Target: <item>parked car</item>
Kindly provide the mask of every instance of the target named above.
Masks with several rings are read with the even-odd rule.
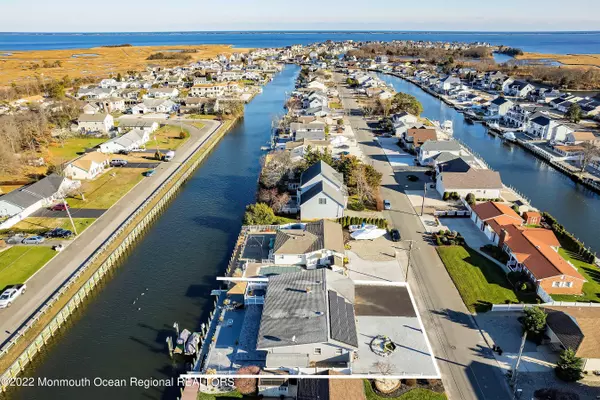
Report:
[[[69,230],[61,228],[56,228],[52,230],[45,233],[44,236],[47,238],[65,238],[69,237],[73,235],[73,232]]]
[[[5,240],[6,244],[18,244],[22,243],[25,238],[25,236],[21,234],[17,234],[10,237]]]
[[[26,289],[26,284],[18,284],[9,286],[4,290],[0,296],[0,308],[5,308],[10,307],[16,298],[25,293]]]
[[[167,162],[172,160],[175,156],[175,152],[171,150],[170,150],[163,156],[163,160]]]
[[[150,169],[150,170],[144,172],[143,175],[147,177],[153,176],[156,172],[154,169]]]
[[[392,241],[397,242],[399,242],[401,239],[400,232],[396,229],[392,229],[390,232],[390,234]]]
[[[383,201],[384,207],[384,209],[387,210],[391,210],[391,204],[389,200],[385,200]]]
[[[34,236],[30,237],[23,239],[22,243],[25,244],[40,244],[44,242],[45,241],[44,237],[40,236]]]
[[[122,167],[128,164],[129,163],[125,160],[119,159],[113,159],[115,160],[111,160],[110,165],[112,167]]]
[[[69,207],[70,206],[66,203],[59,203],[50,207],[51,210],[54,211],[66,211]]]
[[[117,153],[117,154],[128,155],[130,152],[128,150],[122,149],[123,150],[119,150]]]

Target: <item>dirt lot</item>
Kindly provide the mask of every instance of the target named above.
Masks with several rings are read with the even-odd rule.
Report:
[[[244,52],[248,49],[234,49],[228,45],[213,45],[187,46],[174,45],[170,46],[142,46],[120,47],[100,47],[85,49],[50,50],[36,51],[5,51],[10,55],[0,56],[0,85],[9,85],[13,82],[18,83],[33,81],[38,77],[61,79],[63,76],[67,75],[72,78],[79,77],[107,77],[109,73],[125,72],[129,70],[140,71],[144,70],[147,64],[176,65],[184,64],[184,62],[176,60],[147,60],[148,56],[159,51],[196,49],[197,53],[185,53],[191,56],[192,61],[211,58],[219,54],[229,55],[234,52]],[[50,65],[59,60],[61,67],[42,68],[44,60]],[[39,64],[40,68],[34,69],[35,64]]]

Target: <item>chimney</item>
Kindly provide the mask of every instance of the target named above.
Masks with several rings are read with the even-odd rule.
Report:
[[[506,241],[511,237],[505,229],[501,229],[501,232],[499,236],[499,241],[498,245],[501,249]]]

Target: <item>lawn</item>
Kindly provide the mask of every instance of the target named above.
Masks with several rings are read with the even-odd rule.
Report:
[[[78,193],[74,198],[68,198],[69,205],[73,208],[102,209],[108,209],[113,205],[140,181],[144,178],[142,174],[147,169],[141,168],[113,168],[92,181],[87,181],[82,184],[82,188],[85,198],[83,201]]]
[[[147,149],[153,149],[174,150],[189,139],[190,136],[188,131],[177,126],[166,125],[154,132],[150,136],[152,140],[148,141],[145,145]],[[182,140],[180,136],[183,131],[185,136]]]
[[[342,107],[341,103],[339,102],[330,102],[329,104],[329,108],[332,109],[341,109]]]
[[[11,284],[23,283],[57,254],[57,252],[46,246],[14,246],[6,250],[0,252],[0,290]]]
[[[88,138],[85,137],[67,138],[62,144],[58,143],[54,143],[49,147],[50,161],[56,164],[71,160],[83,153],[86,148],[92,148],[108,140],[107,138],[96,138],[92,137]]]
[[[600,269],[593,265],[585,262],[580,259],[576,253],[573,253],[563,248],[559,248],[559,252],[566,260],[571,262],[578,270],[578,271],[587,281],[583,286],[583,290],[584,294],[582,296],[568,295],[552,295],[552,298],[556,301],[572,301],[595,302],[600,302]]]
[[[196,114],[195,114],[188,114],[190,115],[185,115],[185,118],[190,119],[206,119],[213,120],[217,119],[217,116],[215,115]]]
[[[24,232],[34,234],[43,233],[47,231],[58,227],[72,231],[73,228],[69,218],[32,217],[28,217],[10,228],[11,230]],[[72,218],[78,234],[80,234],[95,221],[95,218]]]
[[[489,310],[492,304],[517,303],[521,301],[528,303],[535,302],[535,295],[522,293],[515,294],[503,270],[494,263],[468,247],[456,246],[442,246],[437,248],[438,252],[462,298],[465,304],[470,311],[484,312]]]
[[[404,394],[398,397],[394,397],[391,399],[406,400],[444,400],[448,398],[442,393],[436,393],[427,389],[415,388]],[[390,399],[390,397],[383,397],[378,395],[373,389],[369,381],[364,379],[364,386],[366,398],[368,400],[379,400]]]

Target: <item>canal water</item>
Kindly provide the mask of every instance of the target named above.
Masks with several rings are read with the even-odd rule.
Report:
[[[487,128],[479,124],[472,125],[465,122],[463,115],[437,98],[430,95],[417,86],[400,78],[384,74],[378,74],[381,79],[392,86],[398,92],[404,92],[414,96],[424,105],[422,116],[439,121],[452,120],[454,127],[454,137],[460,140],[481,156],[493,169],[499,172],[504,183],[513,187],[531,200],[532,205],[555,216],[566,228],[596,252],[600,254],[600,196],[588,189],[575,183],[569,178],[517,145],[505,143],[500,138],[487,134]]]
[[[224,271],[240,229],[245,206],[253,202],[260,168],[261,147],[268,142],[272,118],[282,113],[286,93],[293,90],[299,67],[287,65],[246,108],[245,117],[238,126],[225,136],[169,206],[92,299],[52,345],[37,359],[26,375],[36,377],[35,385],[8,393],[7,398],[32,400],[39,399],[174,399],[178,394],[177,388],[160,386],[147,389],[129,386],[129,377],[167,379],[177,372],[166,351],[165,338],[173,332],[172,325],[176,320],[182,328],[194,330],[205,321],[214,304],[210,291],[218,286],[215,277]],[[92,388],[38,387],[36,378],[90,378]],[[93,378],[128,380],[128,387],[120,388],[94,387]]]

